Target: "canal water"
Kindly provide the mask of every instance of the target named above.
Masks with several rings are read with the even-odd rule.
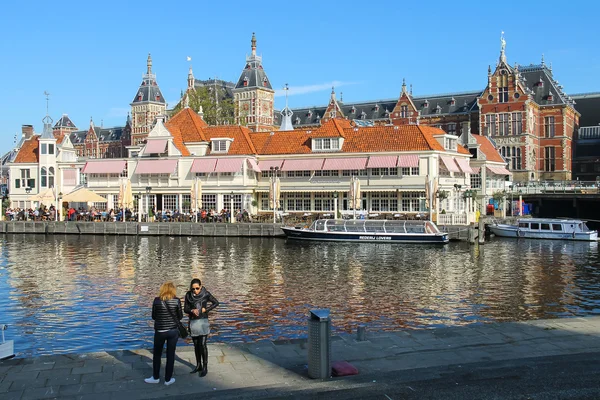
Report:
[[[480,247],[462,243],[451,243],[442,247],[415,245],[322,243],[299,243],[281,239],[153,237],[6,235],[0,237],[0,323],[8,324],[7,337],[14,338],[17,356],[124,349],[150,348],[152,339],[151,303],[163,281],[174,280],[181,298],[193,277],[199,277],[221,304],[211,315],[212,341],[237,342],[307,337],[306,312],[312,308],[331,308],[334,333],[355,331],[358,325],[366,325],[368,330],[422,329],[492,322],[600,315],[600,266],[597,243],[495,239]]]

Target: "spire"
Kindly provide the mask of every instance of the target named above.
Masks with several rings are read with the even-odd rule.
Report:
[[[126,123],[130,125],[131,125],[131,117],[129,111],[127,114],[127,118]]]
[[[331,101],[335,101],[336,100],[334,86],[332,86],[331,97],[330,96]]]
[[[251,45],[252,55],[255,56],[256,56],[256,37],[254,31],[252,34]]]
[[[46,96],[46,115],[43,119],[43,132],[41,136],[41,139],[55,139],[52,130],[52,126],[51,126],[53,121],[49,115],[49,98],[50,94],[46,91],[44,91],[44,95]]]
[[[413,94],[413,86],[411,82],[410,86],[410,90],[409,93],[411,97]]]
[[[405,78],[403,78],[402,87],[402,94],[406,94],[407,93],[406,88],[407,88],[405,80]]]
[[[340,102],[343,102],[343,92],[340,92]]]
[[[504,36],[504,31],[502,31],[501,34],[501,47],[500,58],[500,62],[506,63],[506,57],[505,52],[506,42]]]
[[[147,62],[147,73],[148,75],[152,74],[152,60],[150,52],[148,55]]]
[[[189,95],[187,91],[184,95],[184,100],[183,104],[184,108],[189,108]]]
[[[199,106],[198,115],[199,115],[201,119],[203,119],[204,113],[203,114],[203,109],[202,105]]]
[[[192,67],[190,64],[188,75],[188,86],[187,90],[189,91],[191,90],[195,90],[194,85],[194,81],[195,81],[192,69]]]
[[[283,89],[285,92],[286,99],[286,103],[285,107],[281,112],[282,120],[279,131],[290,131],[294,130],[292,122],[292,118],[293,112],[289,109],[288,104],[288,95],[289,87],[287,83],[286,83],[284,88]]]

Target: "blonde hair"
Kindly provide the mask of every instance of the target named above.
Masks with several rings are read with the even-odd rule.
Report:
[[[176,297],[176,288],[173,282],[169,281],[162,284],[159,291],[159,298],[162,300],[168,300],[172,299]]]

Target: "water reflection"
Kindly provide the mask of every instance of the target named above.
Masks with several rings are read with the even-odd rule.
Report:
[[[307,310],[312,307],[328,307],[332,310],[335,331],[352,331],[359,324],[367,324],[371,330],[400,329],[405,327],[426,328],[504,320],[516,320],[596,314],[600,309],[600,274],[597,243],[514,240],[497,239],[481,247],[460,243],[439,247],[381,244],[306,243],[267,239],[228,238],[84,237],[71,236],[7,235],[0,239],[0,290],[4,295],[0,300],[0,322],[10,324],[19,354],[24,355],[150,347],[152,335],[149,306],[161,282],[173,279],[182,297],[192,277],[200,277],[222,304],[213,315],[213,341],[246,341],[300,337],[306,335],[305,320]]]

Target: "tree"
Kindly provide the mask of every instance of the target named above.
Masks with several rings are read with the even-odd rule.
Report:
[[[229,95],[224,87],[216,86],[200,86],[184,94],[181,101],[176,105],[172,111],[172,116],[184,108],[185,96],[189,96],[188,103],[190,108],[197,112],[202,106],[203,118],[208,125],[226,125],[235,124],[236,108],[232,97]]]

